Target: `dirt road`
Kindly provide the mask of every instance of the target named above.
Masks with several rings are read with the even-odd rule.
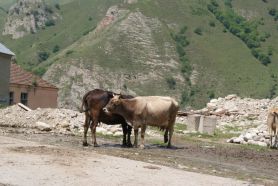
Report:
[[[38,143],[6,137],[0,136],[0,185],[49,185],[195,185],[249,185],[245,182],[233,179],[189,172],[143,162],[103,155],[91,152],[48,145],[43,145]]]

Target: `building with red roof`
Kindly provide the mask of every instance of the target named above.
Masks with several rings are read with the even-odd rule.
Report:
[[[27,106],[33,109],[40,107],[41,108],[56,108],[57,106],[58,88],[37,76],[29,72],[24,70],[19,66],[17,64],[11,63],[10,74],[10,81],[9,85],[10,95],[10,99],[9,101],[10,105],[21,102],[22,103]]]
[[[40,107],[41,108],[57,108],[58,88],[37,76],[29,72],[24,70],[19,66],[11,62],[12,57],[16,55],[6,47],[0,43],[0,107],[3,105],[22,103],[27,106],[33,109]]]

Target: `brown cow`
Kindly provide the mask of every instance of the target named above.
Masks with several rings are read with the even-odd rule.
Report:
[[[179,108],[178,104],[173,98],[156,96],[138,97],[131,99],[121,99],[120,96],[115,96],[109,102],[104,109],[105,111],[121,115],[125,118],[127,122],[131,124],[134,128],[135,137],[134,146],[137,147],[138,141],[138,128],[142,127],[141,128],[141,143],[140,147],[144,149],[144,138],[145,132],[147,125],[156,126],[165,131],[164,138],[165,144],[168,140],[168,147],[171,147],[171,141],[173,133],[176,116],[177,112]],[[168,138],[168,133],[169,135],[169,141]]]
[[[278,108],[274,108],[270,110],[267,117],[267,122],[270,138],[270,146],[269,146],[270,148],[276,146],[277,144],[278,125]],[[272,145],[273,140],[272,139],[273,135],[274,137],[274,145]]]
[[[124,118],[122,116],[115,114],[108,114],[102,111],[105,106],[113,96],[115,93],[112,92],[99,89],[95,89],[91,91],[90,91],[83,96],[82,104],[80,112],[85,112],[84,134],[83,145],[83,146],[87,146],[88,145],[87,140],[87,134],[89,126],[91,128],[92,136],[92,142],[94,146],[98,146],[96,140],[96,128],[98,123],[101,122],[110,125],[120,124],[122,125],[123,133],[123,146],[131,147],[132,145],[130,139],[130,138],[132,127],[128,125]],[[122,98],[133,98],[133,96],[127,95],[122,95]],[[85,107],[85,110],[83,110],[83,107]],[[127,135],[127,139],[126,141],[126,137]]]

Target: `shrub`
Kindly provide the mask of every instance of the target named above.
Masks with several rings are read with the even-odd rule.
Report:
[[[202,29],[199,27],[195,29],[194,32],[195,33],[199,35],[202,35]]]
[[[61,48],[57,45],[56,44],[53,48],[52,52],[55,53],[59,51],[60,49]]]
[[[215,22],[214,21],[210,21],[209,24],[211,27],[215,27]]]
[[[38,61],[41,62],[47,60],[49,57],[49,53],[44,51],[40,52],[38,54]]]
[[[36,75],[40,76],[40,77],[44,75],[46,71],[46,68],[42,67],[39,67],[34,70],[33,71]]]
[[[173,77],[169,77],[167,78],[166,79],[167,84],[169,88],[169,89],[174,90],[176,89],[176,81]]]
[[[57,2],[57,4],[55,4],[55,8],[59,10],[60,10],[60,6]]]
[[[45,9],[45,11],[51,14],[53,13],[53,11],[51,7],[50,6],[46,6]]]
[[[181,97],[181,105],[186,105],[189,101],[189,95],[187,91],[183,91]]]
[[[52,19],[50,19],[45,22],[45,26],[49,27],[50,26],[54,26],[55,25],[55,21]]]
[[[269,10],[269,13],[271,16],[275,16],[277,12],[278,11],[274,8],[272,8]]]

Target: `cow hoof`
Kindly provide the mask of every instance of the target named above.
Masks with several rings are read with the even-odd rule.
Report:
[[[167,145],[167,148],[170,149],[173,147],[171,145]]]
[[[130,143],[128,144],[127,145],[128,148],[132,148],[134,146]]]
[[[144,149],[145,148],[144,145],[140,145],[140,149]]]
[[[83,142],[83,146],[88,146],[89,144],[87,142]]]
[[[95,143],[94,146],[95,147],[101,147],[99,145]]]

